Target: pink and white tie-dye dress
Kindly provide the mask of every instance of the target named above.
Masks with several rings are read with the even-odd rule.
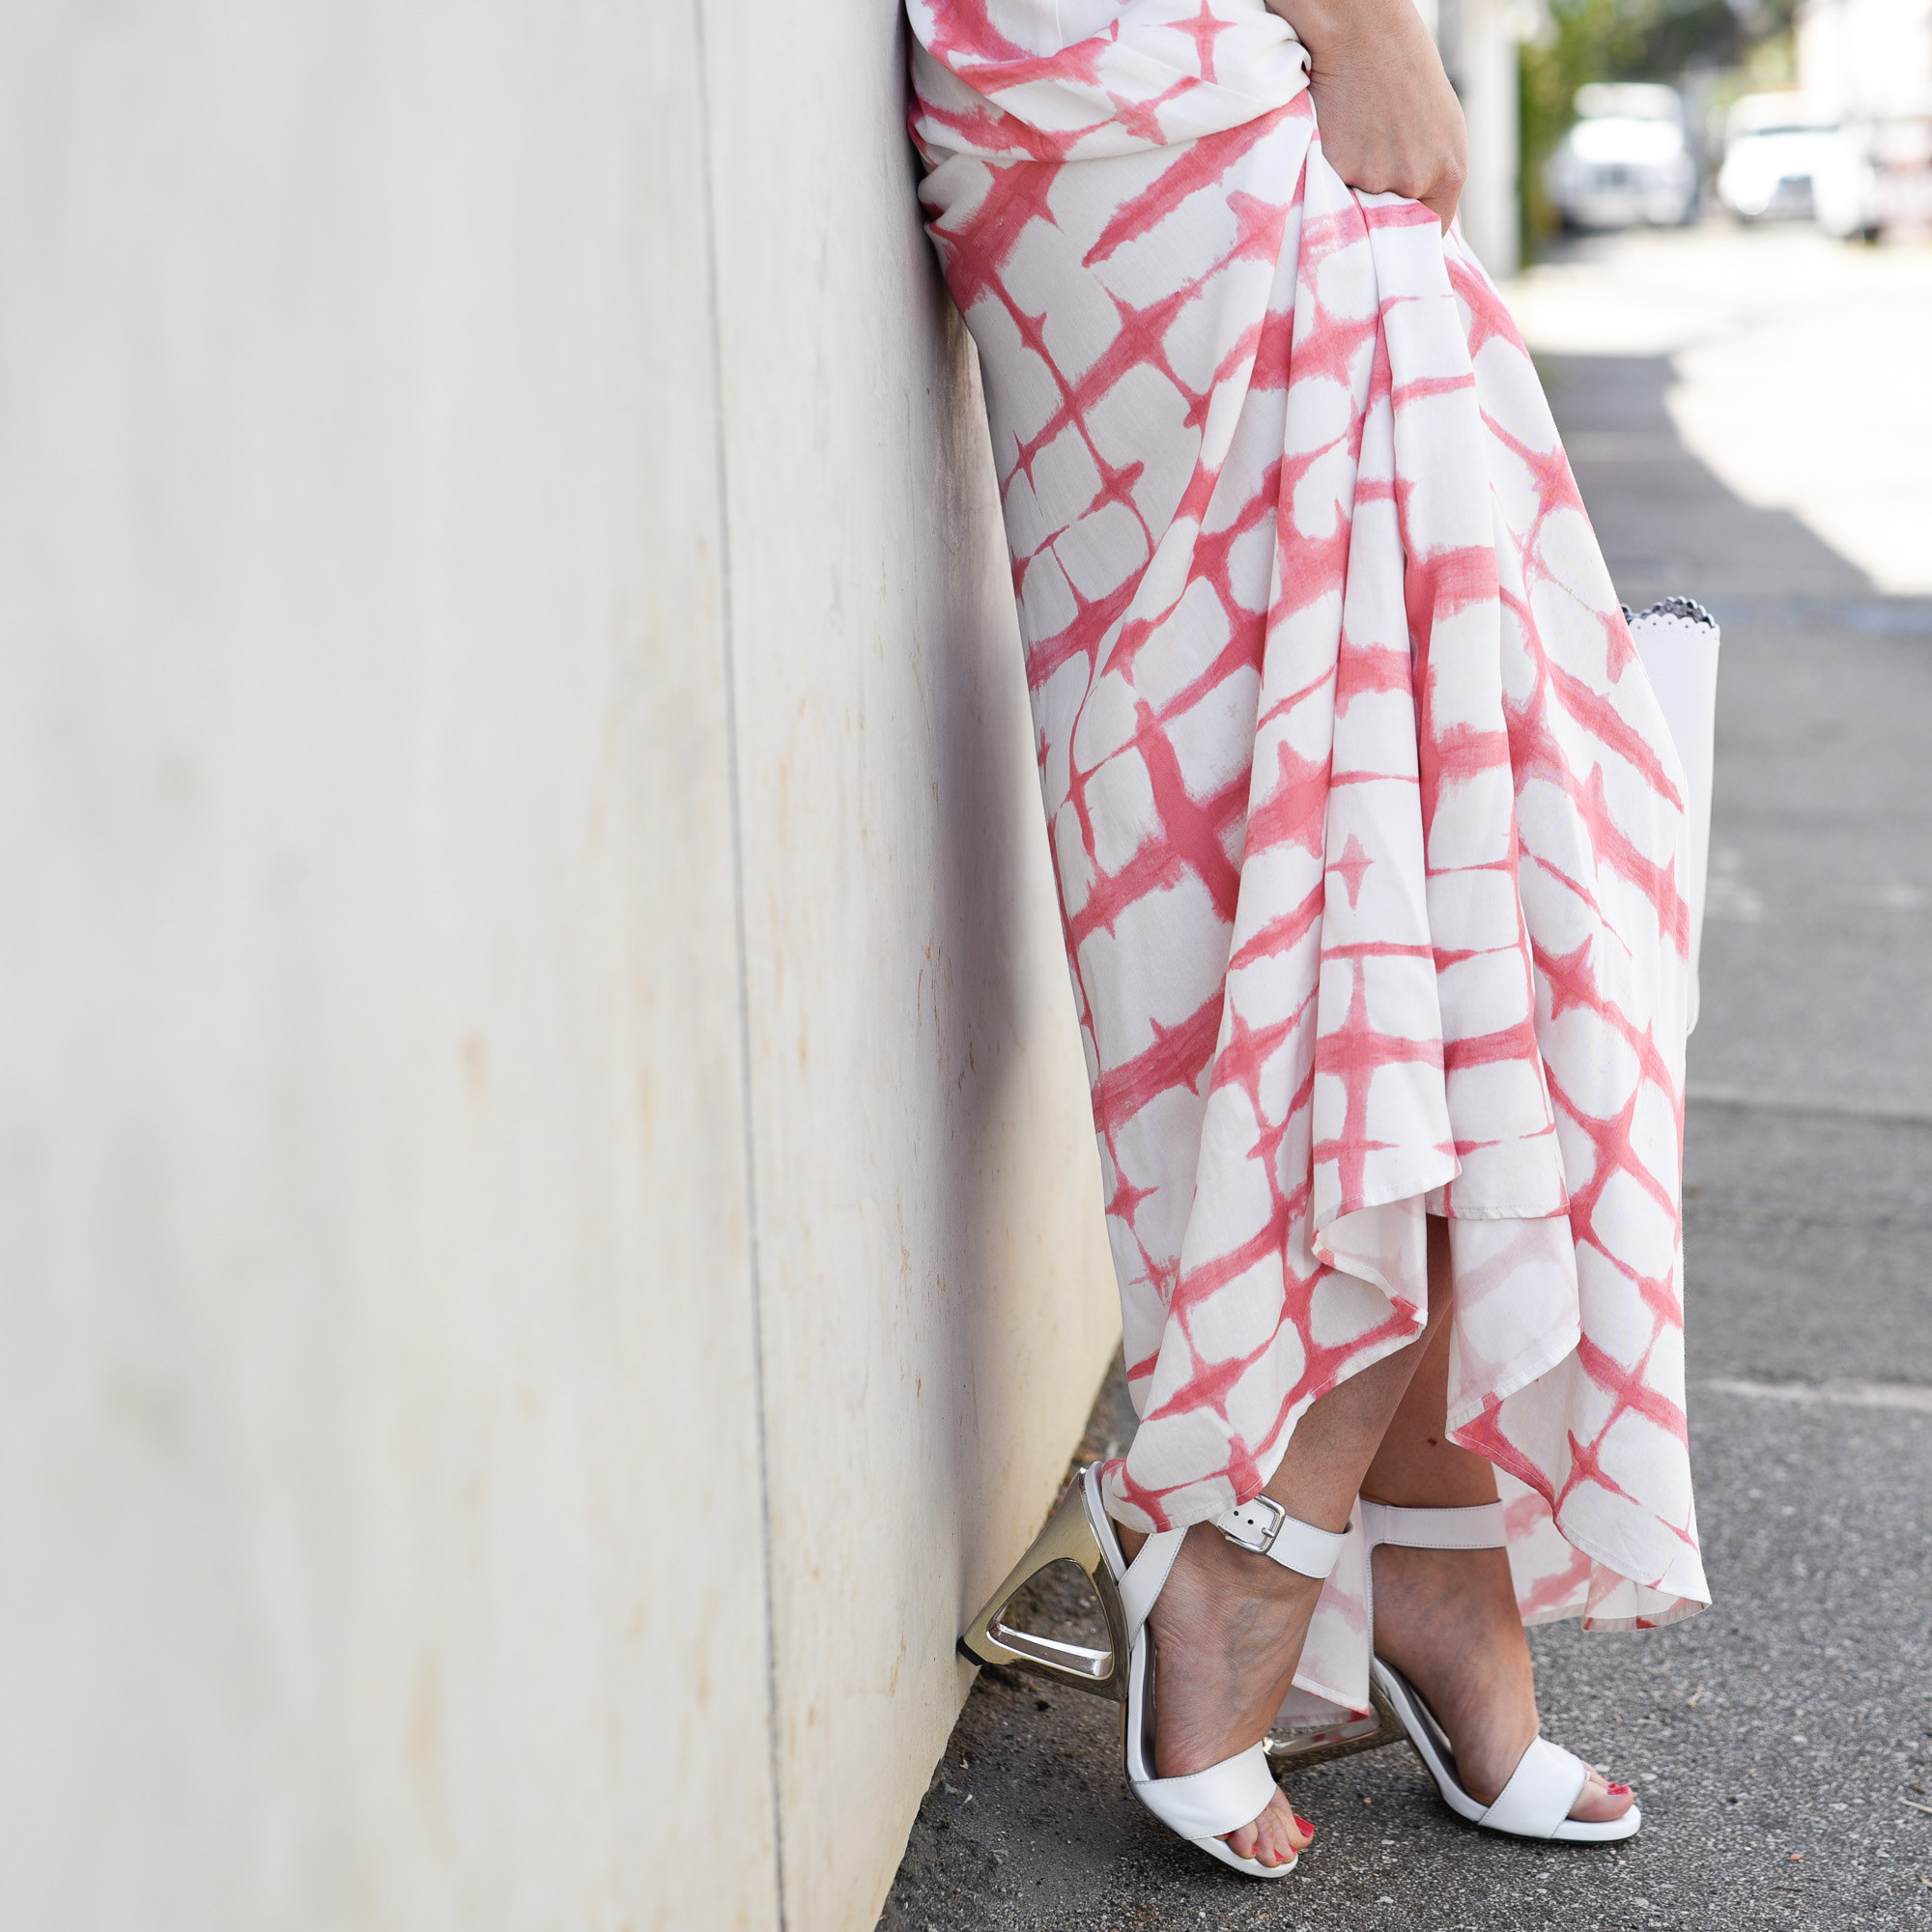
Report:
[[[1257,0],[909,0],[922,195],[948,282],[979,346],[1024,641],[1042,789],[1093,1098],[1139,1433],[1105,1479],[1112,1513],[1141,1529],[1200,1520],[1260,1491],[1311,1401],[1412,1338],[1425,1319],[1425,1215],[1447,1216],[1455,1284],[1449,1427],[1500,1472],[1523,1614],[1626,1628],[1672,1621],[1709,1600],[1696,1538],[1684,1413],[1680,1180],[1688,943],[1683,771],[1629,635],[1527,354],[1481,267],[1415,203],[1350,191],[1322,157],[1300,44]],[[1359,1556],[1333,1578],[1298,1681],[1351,1709],[1367,1704]]]

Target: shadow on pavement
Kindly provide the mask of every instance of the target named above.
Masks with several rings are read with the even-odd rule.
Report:
[[[1875,591],[1870,579],[1788,512],[1756,508],[1742,501],[1680,440],[1663,400],[1674,380],[1670,356],[1542,355],[1535,359],[1614,581],[1626,602],[1638,609],[1667,594],[1690,594],[1708,602],[1741,595],[1868,599]]]

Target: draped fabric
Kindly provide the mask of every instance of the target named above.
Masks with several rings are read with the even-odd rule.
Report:
[[[1500,1472],[1523,1614],[1623,1628],[1669,1621],[1704,1604],[1683,1415],[1680,1182],[1688,936],[1682,769],[1628,633],[1527,354],[1481,267],[1415,203],[1350,191],[1322,157],[1300,44],[1257,0],[909,0],[922,198],[949,284],[980,349],[1030,684],[1039,772],[1093,1101],[1139,1433],[1105,1476],[1112,1513],[1140,1529],[1200,1520],[1260,1491],[1311,1401],[1414,1337],[1426,1317],[1425,1214],[1447,1216],[1454,1271],[1449,1429]],[[1298,1681],[1351,1709],[1367,1704],[1360,1561],[1331,1582]]]

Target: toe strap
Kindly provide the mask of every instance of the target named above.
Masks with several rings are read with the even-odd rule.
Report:
[[[1551,1839],[1568,1817],[1589,1777],[1589,1767],[1575,1754],[1540,1737],[1532,1741],[1499,1797],[1476,1821],[1494,1830],[1528,1838]]]
[[[1195,1774],[1136,1782],[1136,1791],[1148,1807],[1174,1831],[1190,1838],[1217,1837],[1254,1822],[1267,1808],[1277,1789],[1263,1744],[1258,1743],[1241,1752]]]

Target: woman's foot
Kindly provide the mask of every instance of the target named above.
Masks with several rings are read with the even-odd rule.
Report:
[[[1376,1653],[1416,1686],[1448,1734],[1461,1781],[1470,1797],[1487,1805],[1496,1800],[1538,1730],[1532,1665],[1504,1550],[1430,1550],[1384,1545],[1373,1551]],[[1625,1815],[1634,1801],[1630,1787],[1609,1782],[1594,1770],[1569,1815],[1581,1822],[1605,1823]]]
[[[1298,1660],[1321,1584],[1233,1545],[1208,1525],[1197,1524],[1188,1532],[1170,1577],[1149,1618],[1154,1648],[1154,1768],[1162,1777],[1189,1775],[1238,1753],[1266,1735]],[[1259,1819],[1223,1836],[1234,1853],[1271,1867],[1285,1864],[1312,1840],[1313,1827],[1298,1819],[1279,1790]],[[1131,1558],[1144,1539],[1123,1529],[1121,1541]]]

